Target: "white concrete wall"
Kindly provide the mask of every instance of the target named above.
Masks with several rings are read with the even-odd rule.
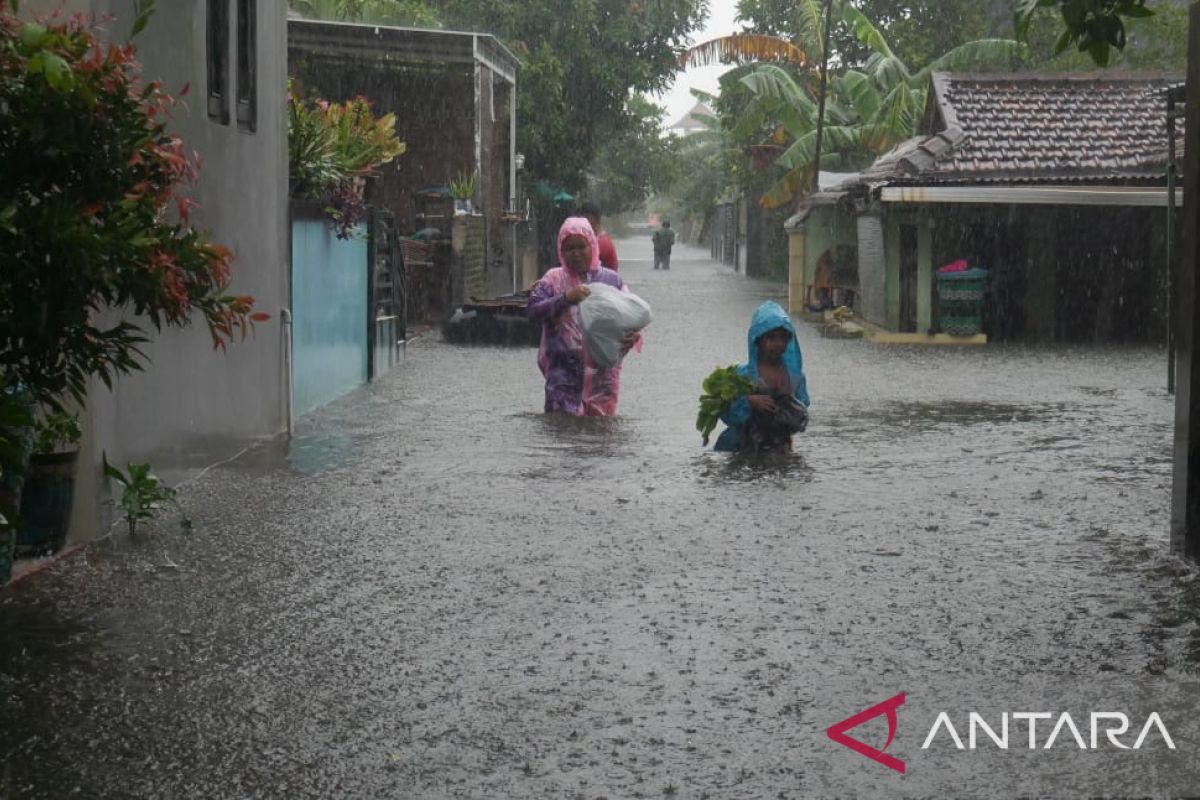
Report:
[[[257,309],[272,315],[246,341],[232,343],[226,352],[214,351],[206,325],[196,319],[188,329],[162,331],[143,349],[150,363],[145,371],[121,379],[111,392],[97,381],[89,397],[89,416],[77,489],[78,504],[71,539],[91,539],[103,525],[105,492],[98,475],[102,452],[112,464],[148,460],[165,479],[176,480],[232,455],[257,438],[271,436],[285,430],[287,380],[284,373],[281,310],[288,305],[287,154],[285,102],[286,58],[285,2],[278,0],[257,2],[257,131],[240,131],[234,121],[225,126],[208,118],[206,99],[206,3],[201,0],[164,0],[135,42],[145,79],[159,80],[174,95],[190,84],[190,91],[175,110],[174,128],[201,160],[200,177],[191,194],[200,203],[192,222],[235,253],[231,293],[254,296]],[[101,23],[112,40],[125,41],[132,16],[132,0],[93,0],[89,7],[99,20],[113,14],[116,20]],[[231,0],[230,60],[236,65],[236,0]],[[30,10],[58,7],[60,0],[35,0]]]

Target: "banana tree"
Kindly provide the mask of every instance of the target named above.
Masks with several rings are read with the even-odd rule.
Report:
[[[930,74],[938,70],[978,69],[1006,64],[1018,53],[1018,43],[1005,39],[976,40],[956,47],[919,70],[912,70],[897,57],[882,32],[854,6],[844,0],[833,0],[833,13],[872,53],[861,69],[846,69],[830,79],[820,163],[835,168],[859,167],[913,134],[925,104]],[[786,63],[787,67],[755,57],[761,53],[777,54],[797,51],[821,55],[820,7],[816,0],[800,0],[797,7],[797,40],[781,40],[775,51],[761,41],[745,47],[736,37],[725,37],[700,44],[690,50],[687,62],[720,53],[726,61],[756,62],[739,81],[755,98],[734,130],[744,134],[747,126],[759,123],[765,114],[779,125],[772,138],[779,152],[774,164],[784,173],[763,195],[759,204],[771,209],[789,202],[798,192],[815,184],[817,105],[814,99],[817,77],[809,62],[772,58]]]

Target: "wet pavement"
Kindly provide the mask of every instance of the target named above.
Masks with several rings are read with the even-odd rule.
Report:
[[[618,419],[547,418],[533,350],[468,347],[419,338],[399,371],[309,417],[291,443],[267,443],[187,484],[182,494],[196,532],[99,543],[0,597],[0,798],[375,798],[985,796],[1188,793],[1184,768],[1137,752],[1124,761],[1100,752],[979,753],[921,747],[935,708],[1031,710],[1032,706],[1086,713],[1089,694],[1136,689],[1167,712],[1200,708],[1188,686],[1200,666],[1197,573],[1168,554],[1172,406],[1162,350],[1000,346],[924,349],[825,339],[809,324],[799,330],[814,404],[811,425],[789,457],[755,462],[704,451],[693,427],[700,381],[712,368],[745,359],[745,326],[759,301],[782,298],[783,286],[747,280],[695,250],[678,246],[670,273],[652,271],[648,239],[617,242],[626,279],[656,310],[644,352],[628,359]],[[909,696],[891,752],[909,762],[902,776],[828,741],[828,725],[904,690]],[[1198,738],[1170,718],[1182,753],[1194,760]],[[886,726],[853,733],[881,747]]]

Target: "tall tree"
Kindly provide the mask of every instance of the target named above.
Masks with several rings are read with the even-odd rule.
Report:
[[[1131,69],[1182,70],[1186,68],[1188,0],[1157,0],[1152,7],[1143,1],[1126,3],[1096,0],[1093,8],[1080,12],[1077,2],[1015,0],[1014,9],[1020,35],[1029,45],[1033,62],[1054,69],[1090,69],[1098,65]]]
[[[518,95],[518,135],[528,170],[533,177],[576,192],[584,185],[586,172],[601,143],[638,124],[638,117],[626,103],[632,93],[652,93],[666,88],[677,69],[677,54],[685,48],[689,33],[699,26],[707,11],[706,0],[428,0],[449,27],[494,33],[517,54],[523,64]]]
[[[374,23],[378,24],[436,28],[441,26],[438,15],[421,0],[290,0],[291,7],[303,14],[314,19]]]
[[[854,5],[864,17],[886,32],[891,48],[903,62],[918,68],[926,65],[945,52],[948,44],[984,39],[1013,37],[1014,25],[1010,9],[994,0],[857,0]],[[739,0],[737,19],[751,32],[793,38],[805,23],[805,4],[794,0]],[[860,41],[851,29],[839,25],[832,32],[831,50],[843,67],[861,66],[873,55],[871,48]]]
[[[1014,12],[1020,34],[1024,36],[1040,9],[1053,8],[1061,11],[1062,29],[1056,47],[1056,52],[1062,52],[1073,45],[1081,52],[1086,52],[1098,65],[1108,65],[1114,50],[1123,51],[1127,42],[1126,20],[1144,19],[1153,16],[1154,12],[1147,5],[1147,0],[1015,0]]]
[[[663,108],[652,103],[639,94],[629,97],[626,112],[635,121],[601,142],[589,171],[588,197],[599,204],[605,214],[614,214],[639,207],[654,192],[664,189],[673,180],[676,167],[674,137],[663,137],[662,132]]]

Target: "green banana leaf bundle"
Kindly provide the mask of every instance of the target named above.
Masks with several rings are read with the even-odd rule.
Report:
[[[703,394],[699,397],[700,409],[695,426],[703,437],[703,444],[707,446],[710,436],[721,416],[736,399],[755,392],[754,382],[738,373],[735,365],[714,370],[703,382]]]

